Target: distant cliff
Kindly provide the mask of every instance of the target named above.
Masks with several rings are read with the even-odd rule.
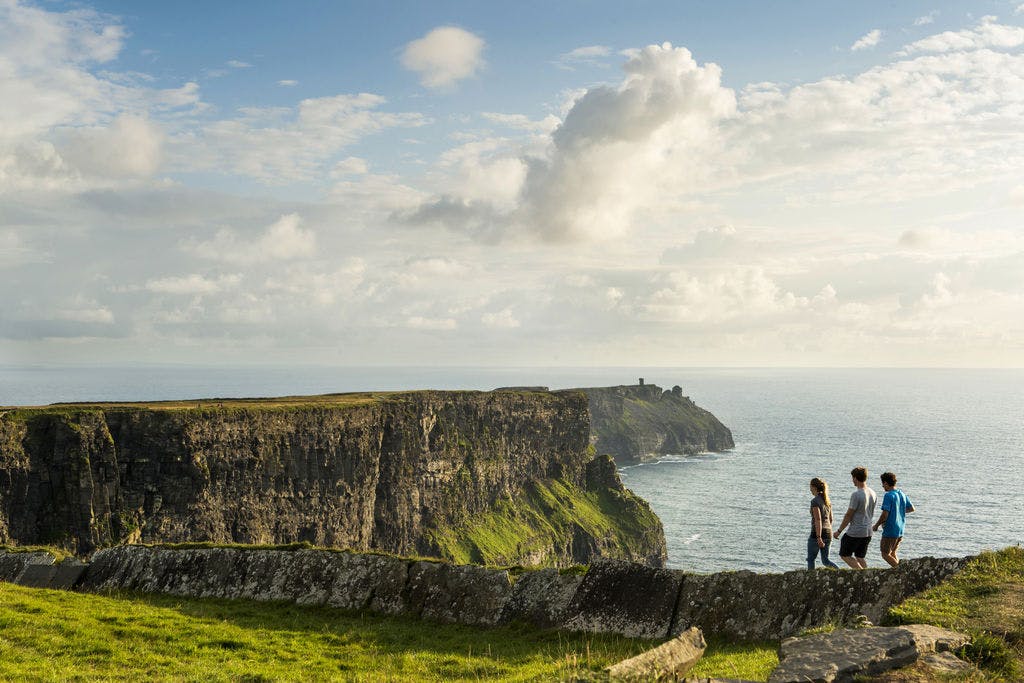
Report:
[[[696,405],[677,385],[670,391],[664,391],[655,384],[580,389],[587,394],[591,423],[591,441],[599,453],[612,455],[619,464],[638,462],[665,454],[691,454],[708,451],[720,451],[735,447],[731,431],[712,414]]]
[[[661,565],[666,555],[661,523],[646,504],[621,486],[611,461],[590,449],[587,401],[581,392],[420,392],[238,401],[203,401],[143,404],[99,404],[0,409],[0,542],[57,544],[81,554],[124,541],[200,541],[274,544],[306,541],[320,545],[495,564],[526,563],[560,565],[589,562],[599,555]]]

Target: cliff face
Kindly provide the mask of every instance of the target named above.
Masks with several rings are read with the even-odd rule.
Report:
[[[201,541],[274,544],[307,541],[317,545],[458,558],[451,542],[475,522],[548,489],[561,488],[571,498],[614,501],[600,511],[601,524],[581,525],[568,518],[561,527],[543,526],[529,514],[497,554],[482,539],[465,560],[552,563],[586,562],[598,554],[658,564],[665,558],[661,524],[645,504],[623,488],[614,474],[602,473],[589,448],[587,405],[583,395],[533,392],[414,392],[368,396],[312,397],[302,401],[201,403],[182,405],[73,405],[0,412],[0,542],[57,544],[82,554],[123,541]]]
[[[621,464],[633,463],[664,454],[691,454],[708,451],[721,451],[734,447],[732,433],[714,415],[698,406],[677,387],[665,392],[655,384],[581,389],[587,395],[591,420],[591,439],[598,453],[611,454]]]

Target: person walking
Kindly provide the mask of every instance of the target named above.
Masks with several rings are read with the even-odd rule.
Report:
[[[906,513],[915,511],[913,504],[904,492],[896,487],[897,480],[895,474],[891,472],[885,472],[880,477],[885,493],[882,504],[882,511],[878,520],[872,528],[876,531],[882,527],[882,537],[880,543],[881,557],[892,567],[897,567],[900,561],[896,554],[901,543],[904,531]]]
[[[868,473],[865,467],[856,467],[851,470],[851,479],[856,489],[851,496],[848,509],[838,530],[836,536],[840,536],[840,557],[853,569],[867,569],[866,556],[872,533],[872,521],[877,500],[877,494],[866,483]],[[845,535],[841,535],[848,526],[849,530]]]
[[[826,567],[839,568],[836,564],[829,559],[829,550],[832,539],[832,532],[833,518],[827,483],[819,478],[813,478],[810,482],[810,490],[813,496],[810,506],[811,524],[811,533],[808,539],[807,550],[807,563],[809,571],[814,569],[816,558],[820,554],[821,564]]]

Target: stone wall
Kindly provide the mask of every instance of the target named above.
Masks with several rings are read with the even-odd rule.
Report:
[[[317,550],[259,550],[234,548],[182,550],[136,546],[123,546],[99,551],[75,584],[79,589],[94,592],[126,590],[172,594],[185,597],[210,597],[292,602],[415,616],[445,622],[488,626],[518,621],[546,628],[613,633],[639,638],[664,639],[696,625],[705,633],[748,639],[778,640],[806,628],[850,620],[861,614],[878,623],[890,607],[959,571],[969,558],[922,558],[904,561],[897,569],[791,571],[783,574],[757,574],[745,571],[700,575],[617,561],[598,561],[583,574],[547,569],[522,573],[516,580],[508,571],[379,555]],[[24,554],[20,559],[0,551],[0,579],[16,581],[31,561],[45,562],[45,556]]]

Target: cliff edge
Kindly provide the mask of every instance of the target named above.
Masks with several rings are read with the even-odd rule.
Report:
[[[570,565],[606,556],[660,566],[666,558],[662,525],[647,504],[622,486],[608,457],[596,457],[590,445],[587,400],[581,392],[417,392],[248,400],[215,400],[138,404],[76,404],[0,409],[0,543],[59,545],[80,554],[127,541],[277,544],[305,541],[318,545],[492,564]]]
[[[663,390],[655,384],[642,384],[579,389],[587,395],[591,422],[591,441],[599,453],[612,455],[618,464],[632,464],[667,454],[692,454],[709,451],[723,451],[734,447],[732,432],[710,412],[698,406],[676,386],[671,390]]]

